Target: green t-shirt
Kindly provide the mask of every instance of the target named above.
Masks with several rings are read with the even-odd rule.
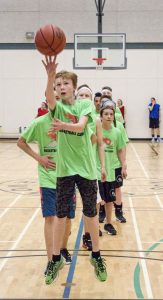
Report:
[[[100,117],[100,112],[97,112],[95,108],[95,112],[94,110],[96,117]]]
[[[121,132],[123,138],[126,144],[129,143],[129,139],[128,138],[127,133],[123,125],[120,121],[116,121],[116,126]]]
[[[93,149],[90,137],[90,130],[89,126],[93,121],[94,118],[92,102],[88,99],[83,99],[81,100],[76,100],[74,104],[70,105],[69,104],[65,104],[61,101],[56,103],[56,107],[54,111],[54,116],[60,120],[67,123],[77,123],[82,116],[88,116],[88,122],[83,132],[81,133],[73,132],[65,130],[59,130],[57,137],[57,145],[58,149],[57,154],[57,177],[61,177],[70,176],[78,174],[82,177],[90,180],[97,179],[95,161],[93,154]]]
[[[129,144],[129,140],[125,129],[122,123],[116,120],[116,129],[117,127],[120,131],[122,136],[122,138],[126,145],[127,145],[128,142]],[[122,167],[121,166],[121,163],[118,158],[117,156],[117,160],[115,162],[115,169],[118,168]]]
[[[120,130],[116,128],[112,125],[112,129],[108,130],[103,129],[103,140],[104,144],[105,160],[105,165],[107,176],[107,177],[106,181],[111,182],[115,180],[115,161],[117,160],[118,156],[117,157],[117,152],[125,147],[125,143],[122,137]],[[100,180],[101,173],[100,172],[100,162],[97,154],[97,161],[98,179]]]
[[[115,118],[117,122],[118,121],[122,123],[124,123],[123,117],[121,112],[118,106],[116,106],[115,114]]]
[[[48,135],[48,131],[51,126],[52,122],[52,119],[50,111],[49,113],[45,114],[45,115],[35,119],[33,121],[26,129],[22,134],[21,136],[25,139],[27,143],[33,142],[37,142],[39,149],[39,154],[42,156],[48,156],[48,155],[53,157],[52,159],[55,163],[56,161],[57,150],[56,135],[54,135],[51,139]],[[40,187],[44,187],[56,189],[56,170],[52,169],[48,169],[48,171],[46,171],[44,167],[39,164],[38,165],[38,171],[39,181]]]
[[[96,121],[97,117],[93,108],[92,117],[92,121],[93,122],[89,123],[89,126],[91,130],[93,133],[94,134],[96,134]]]

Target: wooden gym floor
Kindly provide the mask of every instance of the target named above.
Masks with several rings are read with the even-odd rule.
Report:
[[[66,265],[60,272],[58,280],[50,286],[45,286],[43,273],[47,262],[45,248],[43,230],[43,220],[40,207],[40,199],[37,178],[37,163],[16,147],[16,141],[6,141],[0,141],[0,268],[0,299],[127,299],[163,299],[163,191],[163,144],[152,144],[148,142],[130,142],[127,149],[128,178],[124,182],[123,192],[124,210],[127,223],[121,224],[117,222],[113,210],[113,224],[118,232],[117,236],[110,236],[105,233],[101,224],[103,235],[100,239],[101,252],[107,261],[108,279],[105,283],[98,282],[94,275],[93,268],[89,262],[89,252],[82,249],[82,232],[83,226],[81,201],[79,196],[76,212],[76,217],[72,224],[72,233],[70,237],[68,247],[74,258],[70,266]]]

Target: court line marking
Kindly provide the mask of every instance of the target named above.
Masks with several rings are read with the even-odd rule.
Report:
[[[153,295],[148,273],[146,264],[145,260],[141,260],[140,263],[142,267],[145,282],[148,298],[149,299],[153,299]],[[143,249],[141,241],[140,236],[136,219],[136,217],[134,209],[132,208],[133,206],[132,198],[130,197],[129,196],[129,201],[131,209],[131,212],[133,220],[136,237],[137,242],[139,251],[140,250],[144,250]],[[149,176],[138,154],[133,144],[130,144],[131,147],[138,161],[140,166],[142,169],[144,173],[145,177],[149,179]]]
[[[20,195],[18,195],[6,209],[0,214],[0,218],[2,218],[14,204],[24,195],[22,194]]]
[[[141,240],[140,236],[137,222],[136,217],[136,215],[133,206],[132,198],[130,196],[129,198],[129,202],[131,210],[132,218],[135,232],[136,240],[138,248],[139,251],[143,251],[142,243]],[[140,263],[141,264],[144,277],[145,284],[147,293],[148,299],[153,299],[153,295],[151,286],[148,272],[147,267],[145,260],[141,260]],[[142,252],[138,255],[145,257],[144,253]]]
[[[145,169],[145,168],[137,152],[134,146],[132,145],[134,144],[130,144],[131,147],[133,151],[134,152],[137,159],[147,179],[148,178],[149,180],[149,176],[146,170]]]
[[[18,243],[19,243],[27,231],[33,221],[40,210],[40,208],[37,208],[27,223],[22,231],[19,235],[16,241],[12,247],[11,247],[10,251],[6,254],[6,258],[5,257],[0,266],[0,272],[1,272],[3,268],[9,259],[8,257],[7,259],[7,257],[12,255],[12,250],[13,250],[17,247]]]
[[[151,241],[147,242],[143,242],[141,243],[145,243],[149,244],[147,243],[152,244],[162,244],[163,242],[161,242],[155,241],[157,242],[153,241],[149,242]]]
[[[148,172],[146,171],[144,166],[134,146],[132,145],[134,144],[130,144],[131,147],[136,156],[137,159],[146,177],[147,178],[149,179],[150,178]],[[156,192],[154,192],[156,199],[162,211],[163,206],[159,197]],[[139,264],[137,264],[135,271],[139,274],[139,278],[140,276],[140,270],[138,268]],[[140,283],[139,286],[139,290],[141,290],[140,287]],[[142,265],[142,260],[141,263]],[[140,297],[141,299],[141,294]]]
[[[12,243],[16,242],[16,240],[12,241],[13,240],[7,241],[2,240],[2,242],[0,239],[0,243]]]
[[[82,238],[83,226],[83,217],[82,215],[79,227],[77,236],[76,238],[75,247],[73,252],[72,261],[70,265],[69,271],[67,277],[66,283],[69,284],[71,284],[72,283],[75,269],[78,255],[78,251],[80,246],[81,236]],[[63,297],[62,299],[69,299],[70,292],[71,290],[71,286],[66,286],[64,290]]]
[[[161,209],[162,211],[163,209],[163,205],[157,193],[155,191],[154,195],[155,193],[155,198],[156,198]]]
[[[140,299],[144,299],[144,296],[143,296],[140,284],[141,280],[140,279],[140,265],[138,262],[135,268],[134,275],[134,284],[137,296]],[[161,240],[157,242],[147,249],[148,252],[144,255],[147,256],[151,253],[153,253],[153,250],[157,247],[163,242],[163,239],[161,239]]]
[[[146,171],[144,166],[140,158],[140,157],[137,152],[134,146],[132,145],[134,144],[130,144],[131,147],[134,152],[141,167],[147,179],[150,179],[150,177],[147,171]],[[154,194],[159,205],[162,210],[163,208],[163,204],[162,204],[160,199],[157,193],[155,191]]]

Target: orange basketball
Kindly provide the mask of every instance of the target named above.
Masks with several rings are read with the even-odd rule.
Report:
[[[44,55],[51,56],[57,55],[59,53],[65,48],[66,42],[66,37],[62,29],[54,25],[52,25],[50,24],[40,28],[36,33],[35,38],[35,44],[38,51]]]

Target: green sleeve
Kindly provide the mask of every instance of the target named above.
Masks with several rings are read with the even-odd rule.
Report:
[[[117,149],[118,151],[126,147],[126,143],[119,129],[118,130],[118,138]]]
[[[33,121],[25,130],[21,135],[21,137],[23,137],[26,141],[28,143],[35,141],[37,141],[37,137],[36,130],[37,125],[36,122]]]

